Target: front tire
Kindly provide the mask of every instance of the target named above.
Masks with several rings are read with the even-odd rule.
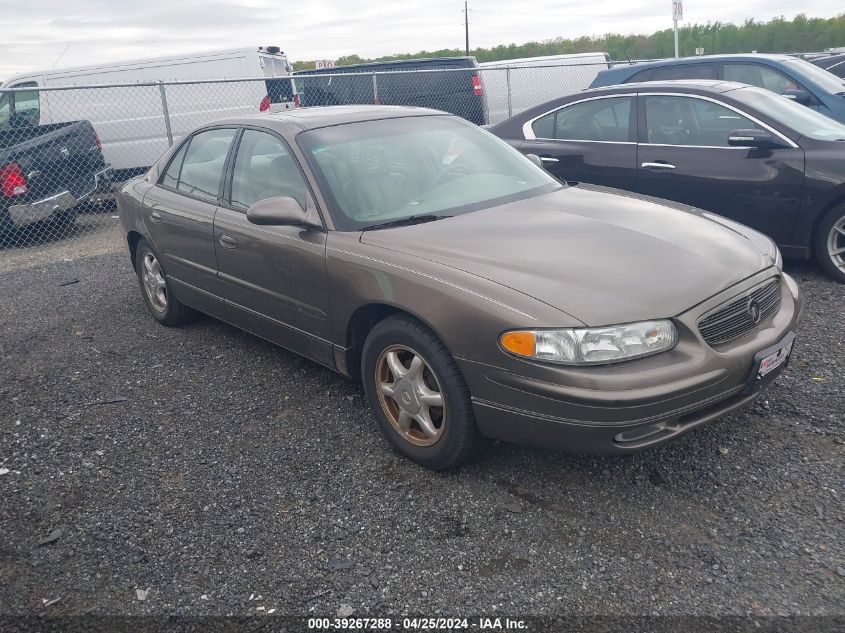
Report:
[[[833,207],[822,219],[817,230],[815,242],[815,252],[817,260],[828,275],[841,283],[845,283],[845,203]]]
[[[197,312],[181,303],[172,292],[170,283],[160,261],[160,257],[145,240],[141,239],[137,244],[135,260],[136,272],[141,289],[142,295],[149,311],[156,320],[166,326],[176,326],[184,324],[193,320],[198,316]]]
[[[427,327],[410,317],[397,315],[386,318],[375,326],[365,341],[362,357],[362,374],[365,391],[374,415],[382,431],[397,451],[419,465],[435,470],[458,468],[470,458],[477,445],[479,436],[472,409],[469,391],[457,365],[445,346]]]

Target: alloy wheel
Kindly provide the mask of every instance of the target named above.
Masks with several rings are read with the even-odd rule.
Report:
[[[442,437],[447,419],[445,399],[436,376],[427,362],[416,352],[410,348],[400,345],[393,345],[382,352],[375,365],[375,384],[380,404],[385,415],[395,429],[403,439],[417,446],[432,446]]]
[[[828,251],[828,255],[834,265],[840,270],[845,272],[845,215],[837,220],[832,227],[829,234],[827,243]]]
[[[145,252],[142,259],[142,274],[145,290],[148,298],[153,308],[159,312],[165,312],[167,308],[167,304],[166,283],[159,264],[155,256],[150,252]]]

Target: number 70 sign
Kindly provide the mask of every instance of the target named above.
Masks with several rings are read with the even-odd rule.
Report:
[[[672,5],[673,21],[683,21],[683,4],[682,0],[672,0]]]

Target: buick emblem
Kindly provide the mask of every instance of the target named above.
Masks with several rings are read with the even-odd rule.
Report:
[[[757,324],[761,320],[761,310],[759,304],[756,299],[751,299],[747,306],[747,312],[753,324]]]

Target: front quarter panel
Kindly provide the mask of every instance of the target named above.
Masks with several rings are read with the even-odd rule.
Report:
[[[349,347],[348,326],[356,311],[373,304],[385,305],[405,312],[417,318],[433,330],[456,359],[499,367],[508,367],[511,359],[498,348],[498,338],[503,331],[516,328],[549,327],[578,327],[584,324],[559,310],[521,293],[463,271],[407,254],[361,243],[358,233],[331,232],[328,239],[327,264],[330,288],[333,342],[340,347]]]
[[[834,205],[845,199],[845,142],[819,142],[811,143],[805,139],[802,143],[806,145],[806,167],[804,197],[802,204],[802,214],[795,229],[796,239],[804,245],[812,242],[814,229],[817,225],[821,215]]]

